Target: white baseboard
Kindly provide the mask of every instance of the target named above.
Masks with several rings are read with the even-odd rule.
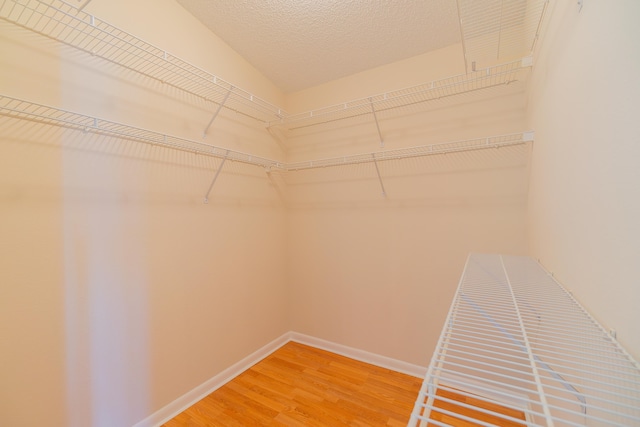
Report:
[[[420,378],[425,375],[427,368],[394,359],[369,352],[296,332],[287,332],[223,371],[134,425],[133,427],[158,427],[222,386],[290,341],[293,341],[335,353],[357,360]]]
[[[290,340],[328,351],[367,363],[392,370],[419,378],[423,378],[426,373],[427,367],[412,364],[395,359],[336,343],[311,336],[295,332],[290,332]]]
[[[292,332],[287,332],[246,357],[175,400],[136,424],[132,427],[156,427],[161,425],[177,415],[222,386],[272,353],[291,340],[290,336]]]

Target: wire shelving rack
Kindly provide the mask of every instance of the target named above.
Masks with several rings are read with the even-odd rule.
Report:
[[[524,144],[533,140],[534,136],[534,132],[529,131],[517,133],[456,141],[455,141],[380,151],[368,153],[306,161],[287,163],[285,166],[286,170],[294,171],[299,170],[356,164],[427,156],[439,154],[495,148]]]
[[[291,130],[367,115],[373,115],[396,109],[439,100],[454,96],[508,85],[526,79],[526,74],[532,64],[532,59],[527,57],[522,59],[472,72],[449,77],[402,89],[375,95],[297,114],[288,115],[271,122],[270,125],[280,125]]]
[[[114,64],[233,111],[257,120],[268,126],[282,126],[290,130],[365,115],[375,114],[408,106],[425,103],[461,94],[481,91],[524,80],[532,62],[530,57],[406,88],[296,114],[289,114],[284,110],[176,56],[61,0],[0,0],[0,20],[33,32],[64,45]]]
[[[528,257],[472,254],[468,259],[456,293],[413,411],[409,426],[446,425],[443,416],[484,426],[493,425],[482,421],[468,419],[445,405],[453,403],[459,407],[478,410],[526,426],[621,426],[640,425],[640,366],[562,286],[534,260]],[[501,413],[454,401],[446,397],[439,390],[487,400],[524,413],[526,420],[509,419]]]
[[[8,117],[72,129],[83,132],[108,136],[133,141],[245,163],[270,169],[277,169],[285,171],[291,171],[374,162],[457,152],[501,147],[526,143],[533,140],[534,135],[532,131],[466,140],[440,143],[338,157],[288,163],[269,159],[201,142],[168,135],[112,121],[102,119],[7,96],[0,95],[0,116]]]
[[[265,123],[278,119],[285,113],[282,109],[208,72],[91,15],[60,0],[2,0],[0,4],[0,19],[90,55],[104,60],[210,102]]]
[[[105,120],[18,99],[0,95],[0,116],[2,116],[76,130],[83,132],[101,135],[158,146],[235,161],[267,168],[284,168],[284,163],[241,152],[215,146],[209,144],[168,135],[112,121]]]
[[[550,0],[530,0],[514,1],[492,0],[456,0],[460,25],[460,30],[466,68],[466,71],[470,72],[489,64],[529,55],[534,51],[535,45],[539,37],[542,23]]]

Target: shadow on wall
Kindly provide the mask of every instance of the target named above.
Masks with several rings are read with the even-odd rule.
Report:
[[[65,426],[102,426],[129,425],[145,417],[167,399],[155,391],[157,380],[151,370],[165,352],[158,344],[158,317],[189,323],[189,314],[182,317],[167,312],[166,301],[158,304],[158,295],[165,291],[165,283],[159,276],[172,277],[179,270],[189,289],[196,290],[223,262],[233,269],[228,259],[237,253],[253,229],[246,224],[262,224],[281,215],[282,207],[278,193],[262,168],[228,161],[211,194],[209,205],[203,204],[204,195],[220,163],[220,159],[124,140],[0,116],[2,166],[0,177],[0,205],[8,227],[17,227],[15,233],[3,234],[12,265],[3,270],[3,279],[23,295],[7,296],[16,306],[9,311],[17,323],[23,324],[25,309],[19,300],[28,298],[28,282],[46,286],[28,304],[42,313],[28,321],[35,325],[48,324],[52,336],[63,335],[64,341],[51,343],[47,358],[58,364],[56,354],[64,355],[60,363],[44,373],[66,371],[66,397],[59,384],[53,387],[62,393],[51,400],[53,406],[67,407]],[[47,314],[60,298],[62,306],[56,319]],[[15,356],[29,366],[33,360],[17,348]],[[28,340],[39,341],[44,329],[38,326]],[[185,298],[179,288],[171,298],[177,305]],[[17,377],[23,377],[27,368],[12,364]],[[23,379],[25,389],[30,395],[37,386]],[[200,253],[216,258],[205,262]],[[40,217],[43,224],[36,224],[32,216]],[[15,248],[25,246],[24,256]],[[185,256],[184,247],[195,252]],[[174,286],[187,287],[175,279]],[[193,316],[201,312],[191,306]],[[25,264],[33,271],[25,274]]]
[[[529,143],[520,145],[402,159],[378,161],[379,177],[374,162],[343,166],[337,166],[288,172],[283,178],[288,190],[287,207],[295,209],[326,209],[413,208],[455,208],[509,205],[526,205],[529,163],[531,147]]]
[[[217,158],[148,144],[25,121],[1,117],[0,124],[3,128],[3,138],[0,143],[24,158],[62,155],[67,171],[76,176],[65,183],[64,199],[66,203],[79,203],[88,202],[102,204],[117,202],[128,204],[144,203],[178,205],[201,205],[207,190],[223,160]],[[263,168],[229,161],[224,165],[220,179],[212,190],[211,204],[215,206],[249,206],[269,208],[278,208],[277,190],[272,188],[272,195],[253,197],[225,189],[225,181],[242,181],[244,185],[262,187],[274,187]],[[57,182],[39,184],[24,182],[19,187],[16,180],[9,191],[8,185],[0,195],[5,201],[34,198],[42,202],[48,200],[53,193],[38,185],[57,186]]]

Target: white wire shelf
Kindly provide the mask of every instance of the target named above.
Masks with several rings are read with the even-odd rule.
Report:
[[[55,41],[140,74],[218,105],[223,104],[225,108],[265,123],[275,120],[285,113],[282,109],[211,74],[173,55],[60,0],[0,0],[0,20],[34,32]]]
[[[466,70],[470,72],[480,67],[500,61],[531,55],[539,35],[541,23],[544,17],[549,0],[529,0],[515,1],[493,0],[457,0],[460,28],[466,66]]]
[[[35,122],[134,141],[200,154],[251,164],[269,169],[277,169],[285,171],[292,171],[376,162],[457,152],[501,147],[526,143],[533,140],[534,135],[532,131],[419,146],[331,158],[289,163],[281,162],[209,144],[168,135],[132,126],[72,112],[7,96],[0,95],[0,116]]]
[[[492,148],[498,148],[513,145],[523,144],[533,140],[534,133],[532,131],[518,133],[456,141],[380,151],[368,153],[337,157],[290,163],[285,164],[285,169],[290,171],[348,165],[418,157],[464,151],[468,151]]]
[[[282,126],[291,130],[364,115],[374,115],[396,109],[448,98],[453,96],[495,88],[526,80],[527,72],[532,64],[530,57],[500,65],[493,66],[399,90],[393,91],[293,115],[274,105],[221,79],[216,76],[99,19],[81,10],[88,2],[77,8],[61,0],[0,0],[0,20],[30,31],[87,54],[109,62],[205,100],[262,122],[269,126]]]
[[[467,73],[440,79],[404,89],[388,92],[297,114],[288,115],[271,122],[271,126],[279,125],[291,130],[342,120],[365,115],[373,115],[387,111],[429,102],[467,93],[479,91],[511,84],[526,79],[526,72],[531,68],[532,60],[528,57],[523,59]]]
[[[640,366],[577,302],[560,284],[535,261],[527,257],[471,254],[468,259],[456,293],[413,411],[409,426],[448,425],[443,419],[472,421],[477,425],[495,425],[483,421],[467,419],[445,404],[450,403],[469,409],[478,407],[447,399],[439,390],[481,399],[523,412],[526,420],[510,419],[502,413],[484,409],[480,411],[514,423],[529,426],[640,426]]]
[[[283,163],[257,156],[182,138],[167,135],[144,129],[88,116],[60,109],[0,95],[0,115],[17,119],[24,120],[86,132],[165,147],[178,150],[246,163],[267,168],[285,168]]]

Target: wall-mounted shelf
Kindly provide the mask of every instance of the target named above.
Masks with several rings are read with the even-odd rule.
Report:
[[[522,425],[533,426],[623,426],[640,425],[640,365],[587,312],[562,286],[533,259],[526,257],[472,254],[468,259],[412,415],[410,426],[449,425],[457,419],[487,426],[502,423],[468,420],[460,408],[471,409]],[[447,397],[447,392],[495,403],[522,412],[527,420],[518,421],[495,409],[476,409],[482,405],[469,405]]]
[[[456,141],[432,144],[398,149],[386,150],[354,155],[290,163],[285,164],[285,169],[290,171],[337,166],[376,162],[388,160],[395,160],[407,158],[421,157],[439,154],[503,147],[522,144],[533,141],[534,132],[521,132],[519,133]]]
[[[463,94],[509,85],[516,82],[525,80],[526,75],[532,64],[532,58],[528,57],[521,60],[499,65],[468,73],[445,78],[403,89],[380,94],[297,114],[287,115],[270,123],[271,126],[279,125],[291,130],[337,121],[365,115],[372,115],[392,110]]]
[[[283,163],[268,159],[208,144],[167,135],[115,122],[92,117],[22,100],[0,95],[0,115],[44,124],[72,129],[83,132],[107,136],[138,142],[225,159],[268,168],[284,168]]]
[[[456,0],[465,65],[465,71],[472,72],[489,64],[529,55],[534,51],[535,44],[539,37],[540,29],[550,0],[503,1],[487,0]]]
[[[370,114],[375,121],[381,148],[384,142],[378,119],[379,115],[386,112],[470,93],[491,93],[492,88],[518,87],[514,83],[523,82],[532,64],[531,57],[458,75],[333,106],[293,115],[171,54],[101,20],[82,10],[90,1],[83,1],[79,8],[61,0],[0,0],[0,22],[37,34],[62,46],[86,54],[88,59],[98,58],[214,104],[211,121],[203,127],[205,135],[220,111],[225,108],[264,123],[268,127],[282,127],[291,130]],[[381,161],[519,144],[533,140],[532,132],[374,152],[355,155],[291,163],[285,163],[152,131],[0,95],[0,115],[172,148],[217,157],[225,160],[233,160],[272,169],[291,171],[371,162],[375,164],[384,194],[384,186],[378,165]]]
[[[150,144],[259,166],[269,169],[277,169],[285,171],[292,171],[367,163],[465,151],[494,148],[522,144],[533,141],[534,133],[530,131],[526,132],[410,147],[345,156],[290,163],[286,163],[200,142],[168,135],[124,124],[93,117],[10,97],[0,95],[0,115],[17,119],[24,120],[96,134]]]
[[[60,0],[3,0],[0,6],[0,20],[34,32],[62,44],[102,59],[213,103],[222,104],[226,108],[265,123],[279,119],[284,112],[279,108],[173,55]]]
[[[524,80],[531,65],[531,57],[511,62],[441,79],[404,89],[392,91],[340,104],[292,115],[280,108],[212,74],[101,20],[61,0],[3,0],[0,6],[0,20],[33,32],[64,45],[109,62],[228,109],[262,122],[269,126],[282,126],[288,129],[295,129],[363,115],[371,115],[466,93],[475,92],[507,85]]]

